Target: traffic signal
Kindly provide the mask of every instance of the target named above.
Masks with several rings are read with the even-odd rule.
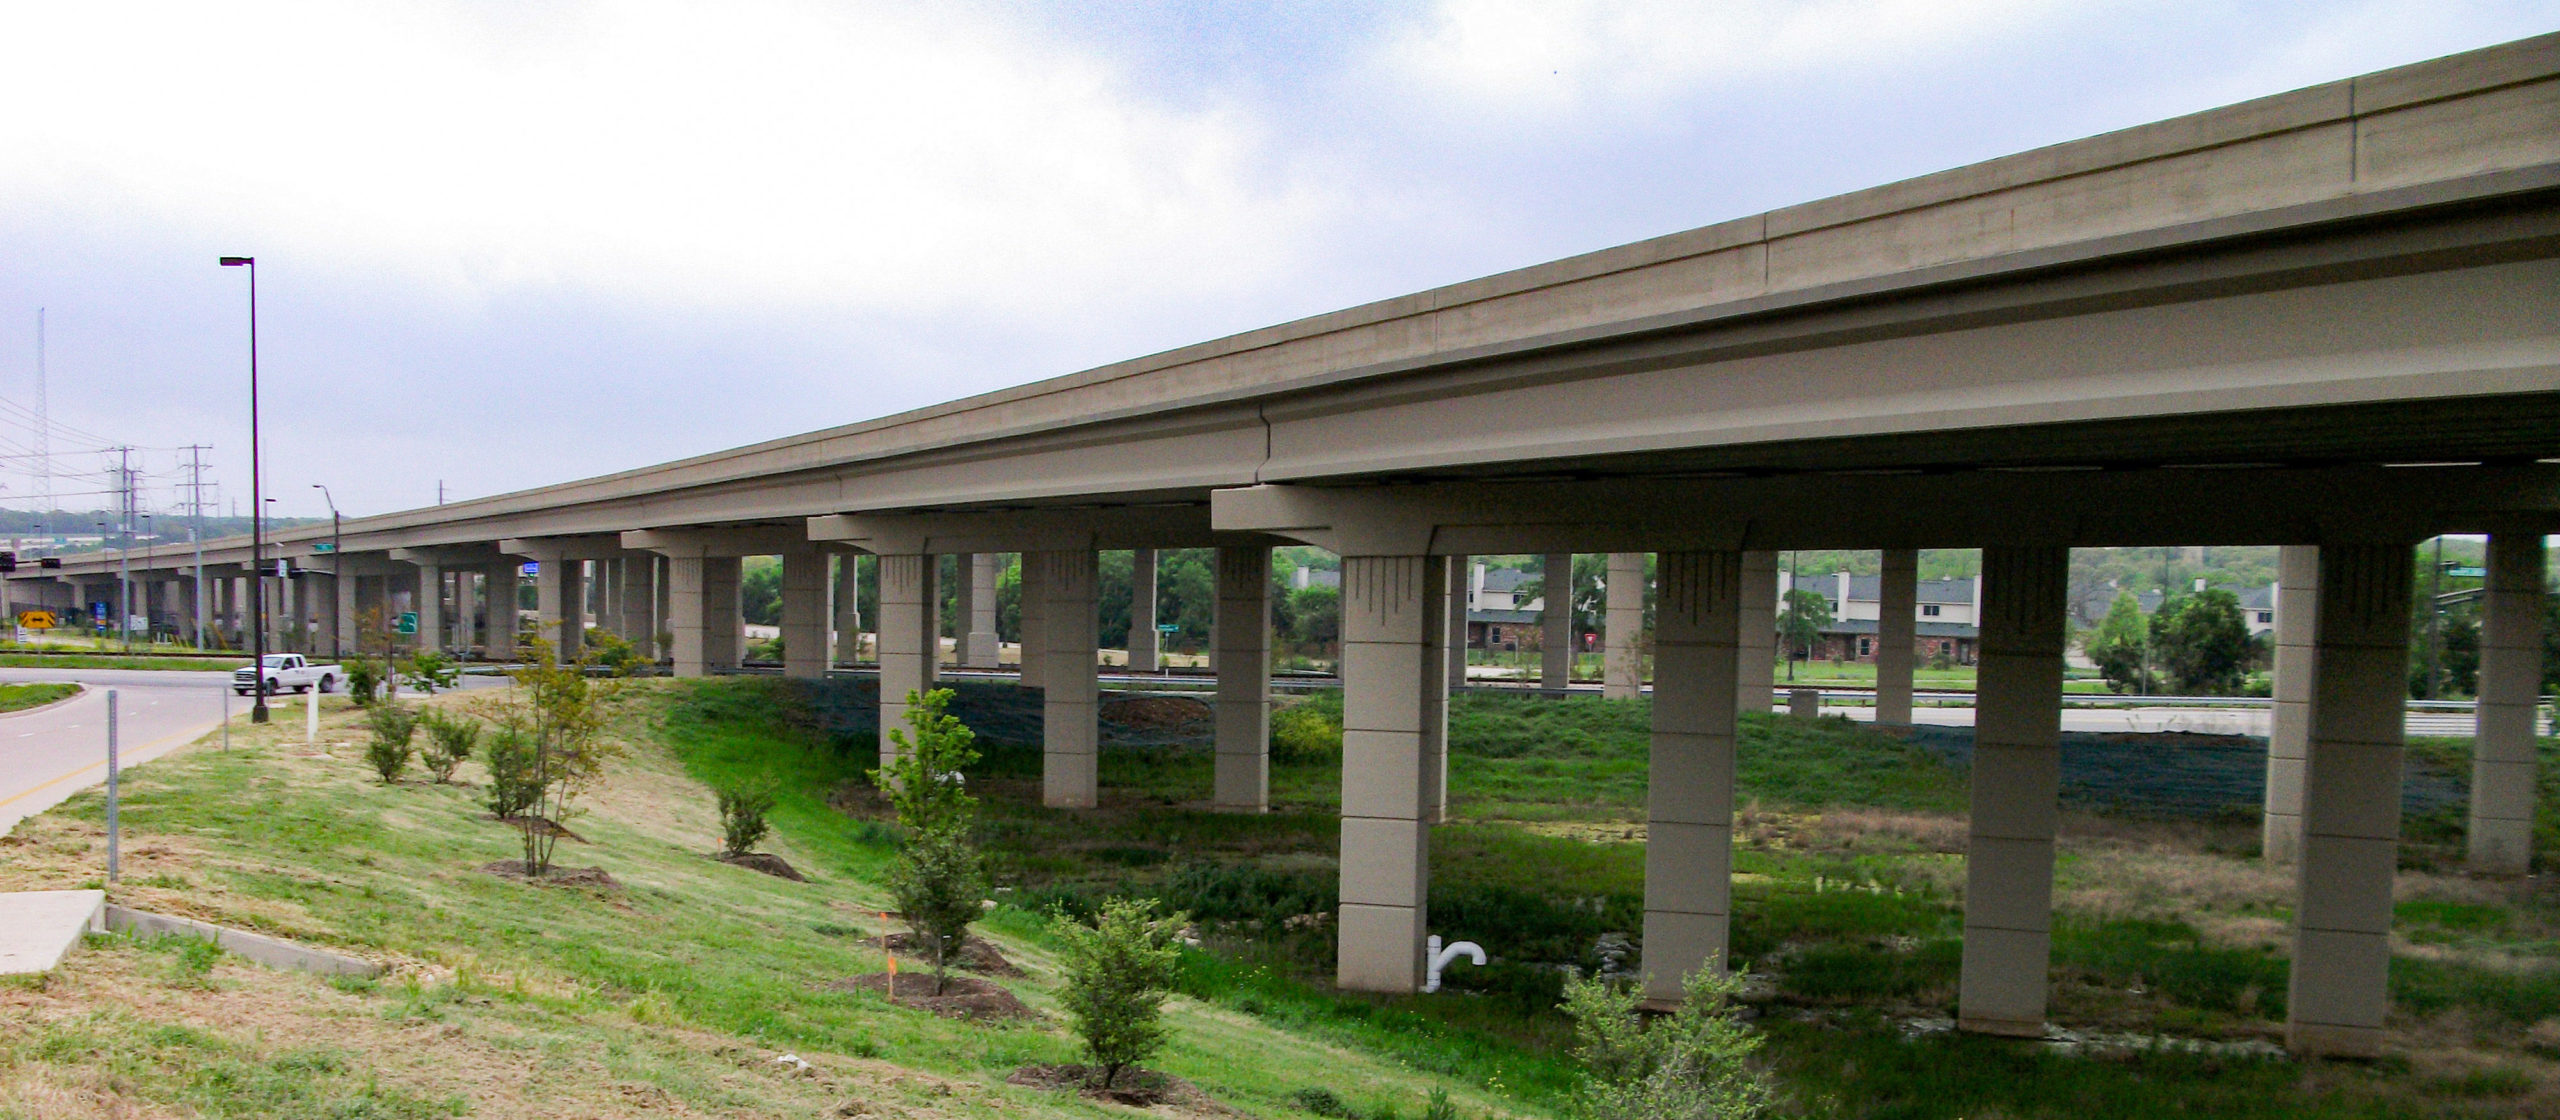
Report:
[[[48,556],[39,559],[39,569],[59,569],[63,566],[61,558]]]
[[[16,552],[11,550],[0,550],[0,573],[13,572],[17,569],[18,561]]]

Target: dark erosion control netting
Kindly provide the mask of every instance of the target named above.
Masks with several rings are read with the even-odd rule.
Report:
[[[1097,717],[1100,745],[1106,748],[1211,748],[1214,740],[1214,709],[1206,698],[1175,694],[1104,691]],[[1007,683],[957,680],[936,684],[955,693],[948,711],[969,727],[983,744],[1037,748],[1042,742],[1044,690]],[[819,730],[840,742],[870,744],[879,741],[879,699],[877,678],[787,679],[796,700]]]
[[[2230,810],[2257,811],[2264,804],[2267,743],[2256,737],[2189,733],[2125,733],[2065,732],[2060,736],[2059,757],[2063,801],[2077,806],[2167,816],[2206,816]],[[2413,816],[2464,802],[2468,795],[2464,780],[2440,768],[2412,759],[2404,771],[2403,810]],[[1960,770],[1969,767],[1974,745],[1972,728],[1923,725],[1911,728],[1907,738]]]

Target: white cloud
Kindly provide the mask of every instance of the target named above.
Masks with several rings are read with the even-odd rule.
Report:
[[[1774,76],[1799,77],[1824,71],[1849,72],[1881,62],[1943,54],[1953,45],[2007,32],[2057,9],[2051,0],[1743,0],[1717,3],[1644,3],[1637,0],[1443,0],[1431,15],[1384,42],[1371,63],[1434,96],[1499,112],[1557,121],[1603,109],[1642,111],[1707,88]]]
[[[559,285],[672,305],[801,303],[910,314],[972,305],[1031,315],[1072,314],[1102,293],[1193,292],[1268,282],[1337,206],[1318,177],[1270,165],[1251,119],[1227,108],[1175,110],[1153,104],[1110,69],[956,10],[771,0],[745,4],[608,3],[529,9],[431,4],[9,5],[15,48],[0,69],[0,206],[48,209],[103,226],[155,227],[371,279],[405,276],[466,300],[521,285]]]

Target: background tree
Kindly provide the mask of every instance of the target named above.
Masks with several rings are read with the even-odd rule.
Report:
[[[2235,595],[2227,590],[2212,588],[2164,604],[2151,623],[2153,656],[2171,685],[2182,692],[2226,696],[2239,690],[2256,649]]]
[[[1833,620],[1828,598],[1817,591],[1799,588],[1788,591],[1776,622],[1783,645],[1782,655],[1789,659],[1802,655],[1810,658],[1809,651],[1823,627]]]
[[[1314,652],[1340,642],[1340,589],[1331,586],[1311,585],[1290,592],[1287,598],[1290,625],[1286,633],[1291,644],[1303,652]]]
[[[2098,627],[2084,634],[2083,651],[2097,666],[2112,691],[2119,693],[2143,689],[2146,683],[2145,661],[2147,630],[2136,595],[2132,591],[2119,590]]]

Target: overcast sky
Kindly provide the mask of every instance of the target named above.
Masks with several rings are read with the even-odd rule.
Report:
[[[0,3],[0,400],[0,456],[32,444],[37,308],[46,307],[49,403],[65,508],[91,506],[104,443],[139,444],[152,507],[176,509],[176,446],[206,442],[226,507],[247,505],[246,277],[218,255],[258,257],[266,483],[287,515],[322,514],[321,482],[351,515],[431,503],[564,481],[891,413],[1325,311],[2270,93],[2560,28],[2560,0],[2264,3],[1926,0],[1625,4],[1566,0],[1148,5],[788,3]],[[38,482],[23,455],[0,459],[0,505],[29,507]]]

